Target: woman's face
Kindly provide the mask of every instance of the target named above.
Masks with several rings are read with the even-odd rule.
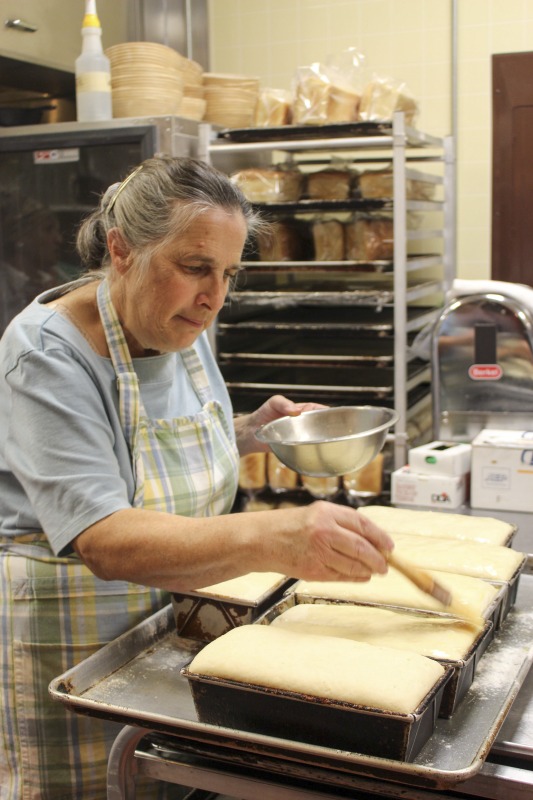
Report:
[[[246,221],[240,212],[227,212],[221,209],[213,209],[198,216],[189,226],[186,232],[173,240],[154,256],[145,275],[140,278],[136,270],[131,268],[121,272],[121,278],[113,283],[112,298],[125,331],[132,356],[142,355],[148,350],[163,352],[177,351],[192,345],[201,333],[209,327],[222,307],[228,291],[230,281],[240,270],[240,262],[247,234]]]

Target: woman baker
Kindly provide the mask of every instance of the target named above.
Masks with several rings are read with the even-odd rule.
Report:
[[[0,527],[2,635],[0,662],[3,719],[0,752],[0,800],[104,798],[107,755],[118,728],[110,723],[73,714],[48,698],[49,681],[168,602],[168,593],[200,588],[253,571],[272,571],[309,580],[366,580],[374,573],[386,572],[385,552],[393,547],[390,538],[351,508],[324,502],[285,510],[229,514],[236,494],[239,456],[262,449],[253,434],[264,423],[314,407],[275,395],[253,413],[234,419],[228,395],[208,342],[206,329],[213,323],[238,272],[245,241],[262,223],[237,187],[224,175],[199,160],[164,157],[149,159],[103,195],[99,208],[83,222],[78,235],[78,251],[88,271],[82,279],[41,294],[11,322],[0,343]]]

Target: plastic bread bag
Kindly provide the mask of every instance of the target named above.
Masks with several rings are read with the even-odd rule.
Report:
[[[296,166],[281,164],[272,167],[243,169],[231,175],[231,181],[239,187],[250,202],[266,203],[293,202],[299,200],[303,189],[304,181],[304,175]]]
[[[293,83],[294,89],[293,93],[294,97],[292,114],[294,124],[322,125],[328,121],[328,109],[330,86],[330,82],[322,64],[317,62],[309,66],[300,67],[296,71]]]
[[[345,260],[369,261],[392,260],[394,253],[393,219],[382,214],[376,215],[362,215],[356,214],[350,221],[345,224]]]
[[[407,126],[414,126],[419,112],[418,104],[405,84],[390,78],[375,77],[366,84],[362,94],[359,108],[360,118],[365,121],[391,121],[395,111],[403,111],[405,115],[405,121]]]
[[[352,191],[357,182],[358,171],[354,169],[343,159],[332,157],[331,162],[327,167],[310,172],[306,175],[305,192],[306,197],[311,199],[334,200],[346,200],[352,196]]]
[[[330,82],[327,116],[328,123],[347,122],[356,122],[359,118],[359,110],[363,84],[362,71],[364,56],[357,49],[352,47],[333,55],[329,56],[324,67],[324,71]]]
[[[286,90],[271,88],[263,88],[259,94],[255,114],[255,120],[254,122],[256,127],[276,127],[291,124],[292,120],[292,108],[293,102],[292,93]]]

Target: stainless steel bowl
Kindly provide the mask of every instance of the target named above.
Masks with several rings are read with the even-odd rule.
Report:
[[[255,434],[257,440],[267,444],[281,462],[301,474],[322,477],[347,474],[364,466],[372,460],[383,447],[388,431],[398,421],[398,413],[392,409],[369,406],[342,406],[305,412],[298,416],[289,416],[278,419],[259,428]]]

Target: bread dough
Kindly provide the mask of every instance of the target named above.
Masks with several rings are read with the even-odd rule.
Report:
[[[317,603],[300,603],[289,608],[273,619],[271,624],[290,631],[347,638],[371,644],[416,652],[428,657],[458,661],[465,658],[480,632],[471,626],[451,618],[397,611],[377,607],[345,604]]]
[[[445,669],[438,662],[412,652],[402,651],[334,637],[290,632],[271,625],[254,624],[237,627],[208,644],[195,656],[188,669],[192,673],[301,693],[316,697],[362,705],[386,711],[407,714],[414,712],[442,675]]]
[[[380,506],[369,506],[359,509],[359,512],[390,533],[404,533],[451,538],[464,539],[492,545],[505,545],[514,529],[512,525],[498,519],[487,517],[477,517],[465,515],[444,513],[436,511],[423,511]]]
[[[435,569],[501,582],[510,580],[524,561],[524,554],[507,547],[480,543],[458,539],[452,539],[433,536],[429,537],[413,534],[398,534],[391,534],[399,556],[404,557],[423,569]]]
[[[342,600],[366,602],[427,610],[443,611],[443,607],[435,598],[423,592],[396,569],[389,567],[387,575],[374,575],[368,582],[315,582],[299,581],[294,587],[295,595],[299,595]],[[499,590],[488,582],[478,578],[433,570],[428,570],[436,581],[451,592],[455,605],[459,611],[462,607],[482,616],[486,616]]]
[[[217,595],[215,596],[237,601],[248,602],[257,602],[263,598],[268,592],[272,592],[288,579],[286,576],[278,573],[270,572],[258,573],[260,572],[252,572],[242,576],[202,588],[196,592],[204,596]]]

